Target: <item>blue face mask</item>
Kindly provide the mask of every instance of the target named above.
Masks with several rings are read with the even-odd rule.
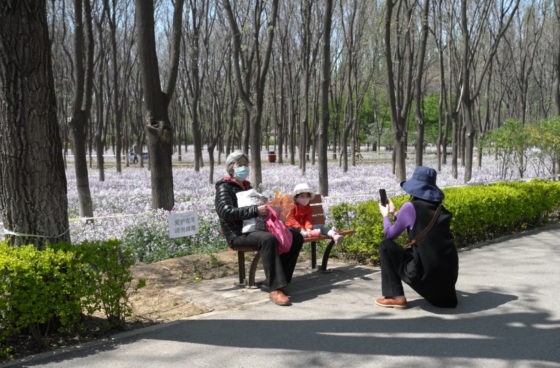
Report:
[[[250,170],[248,166],[242,166],[234,169],[234,178],[238,180],[244,180],[249,176]]]

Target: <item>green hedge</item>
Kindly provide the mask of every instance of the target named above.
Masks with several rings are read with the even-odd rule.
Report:
[[[450,188],[444,189],[445,197],[444,206],[452,212],[452,226],[457,248],[492,239],[547,223],[551,216],[557,216],[560,209],[560,182],[534,180],[530,182],[513,182]],[[352,228],[356,230],[355,234],[345,239],[340,250],[347,256],[363,261],[367,260],[378,263],[378,247],[384,236],[382,218],[379,212],[377,201],[366,201],[355,205],[341,204],[330,207],[330,214],[336,227],[341,229]],[[410,199],[406,194],[392,198],[397,208]],[[404,235],[400,241],[404,242]]]
[[[44,336],[55,330],[62,332],[72,332],[80,328],[80,322],[84,314],[92,314],[98,311],[104,312],[111,326],[120,325],[130,310],[127,297],[127,287],[131,280],[130,268],[134,259],[128,254],[123,252],[119,242],[114,240],[99,242],[87,242],[79,245],[59,244],[49,245],[39,251],[31,245],[18,247],[9,245],[4,241],[0,242],[0,348],[4,339],[22,332],[27,333],[39,341]]]

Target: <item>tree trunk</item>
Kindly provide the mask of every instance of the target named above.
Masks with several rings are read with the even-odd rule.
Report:
[[[119,67],[118,56],[117,34],[116,5],[116,1],[112,1],[112,10],[110,15],[108,0],[104,0],[110,29],[111,54],[112,70],[113,98],[113,103],[115,123],[115,151],[116,169],[117,173],[122,173],[121,156],[123,149],[122,125],[123,111],[122,107],[118,78],[120,70],[122,72],[123,68]]]
[[[192,27],[187,38],[190,47],[189,64],[189,90],[191,97],[191,103],[189,107],[192,121],[192,130],[194,149],[194,168],[195,172],[199,172],[203,162],[202,149],[203,145],[202,132],[200,117],[201,85],[202,85],[199,66],[201,34],[200,29],[203,19],[206,13],[206,9],[203,4],[200,13],[196,1],[191,1],[189,8],[189,17],[192,19],[190,23]]]
[[[2,221],[5,229],[19,234],[30,234],[34,236],[18,236],[8,235],[7,240],[16,245],[31,244],[40,247],[47,242],[70,241],[68,218],[67,189],[61,143],[57,121],[55,98],[45,1],[17,0],[5,0],[0,9],[0,54],[4,55],[0,59],[0,103],[2,110],[0,117],[0,195]]]
[[[261,123],[263,111],[265,84],[271,56],[279,1],[273,0],[271,4],[271,12],[265,30],[268,37],[263,52],[259,52],[260,44],[259,36],[262,32],[261,22],[264,17],[264,8],[267,2],[255,1],[254,8],[252,39],[247,44],[243,43],[239,27],[229,0],[224,0],[223,4],[225,8],[233,37],[234,67],[239,95],[245,107],[249,124],[249,136],[251,159],[251,183],[256,187],[260,185],[262,181],[261,159],[260,155],[261,147]],[[257,71],[253,75],[253,68]],[[240,70],[243,64],[244,70]]]
[[[86,145],[87,127],[91,102],[93,71],[93,41],[91,15],[91,9],[89,5],[89,0],[74,0],[75,14],[74,54],[75,70],[75,93],[73,107],[73,115],[70,122],[70,131],[73,145],[72,150],[74,154],[74,163],[76,175],[76,182],[80,206],[80,216],[85,217],[93,217],[93,208],[89,184],[87,161],[87,149]],[[85,39],[84,36],[84,28],[83,15],[86,19],[85,26]],[[86,43],[86,55],[84,55],[84,43]],[[81,7],[85,4],[85,10]]]
[[[424,79],[423,77],[426,46],[429,30],[428,21],[430,6],[430,0],[425,0],[424,2],[423,15],[421,19],[421,24],[422,26],[420,47],[419,51],[415,84],[415,116],[417,127],[417,133],[415,150],[416,166],[423,166],[424,139],[424,117],[422,104],[423,100],[422,96]]]
[[[172,42],[170,55],[169,80],[165,94],[161,89],[158,62],[156,52],[154,18],[154,5],[152,1],[136,0],[136,19],[139,57],[141,67],[145,107],[147,111],[145,119],[145,129],[148,140],[149,165],[151,174],[152,204],[152,209],[160,209],[171,210],[174,205],[173,176],[172,169],[173,127],[169,119],[168,108],[176,82],[178,65],[183,4],[185,0],[177,0],[175,4],[173,19]]]
[[[560,117],[560,46],[556,52],[554,64],[554,74],[556,78],[554,95],[554,99],[556,104],[557,113]],[[556,34],[560,34],[560,2],[555,0],[554,6],[556,22],[555,21]],[[560,167],[560,157],[557,161],[557,163]]]
[[[99,182],[105,182],[104,157],[104,153],[105,143],[103,139],[104,137],[105,125],[104,121],[105,105],[103,95],[104,95],[105,73],[108,73],[105,67],[104,45],[103,30],[103,25],[102,21],[96,22],[99,39],[98,38],[99,46],[99,67],[97,71],[97,81],[95,110],[97,127],[94,138],[95,142],[96,156]]]
[[[321,118],[319,122],[318,137],[318,156],[319,190],[321,195],[328,196],[328,154],[327,150],[328,146],[329,105],[328,107],[330,80],[330,45],[332,22],[333,0],[325,0],[325,9],[323,29],[322,62],[321,97]]]

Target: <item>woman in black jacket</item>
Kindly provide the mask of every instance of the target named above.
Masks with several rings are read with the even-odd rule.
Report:
[[[402,285],[403,281],[433,305],[440,307],[456,308],[457,302],[455,286],[458,275],[458,256],[450,229],[451,213],[442,206],[444,194],[436,185],[436,170],[421,166],[416,168],[411,179],[400,184],[403,190],[413,198],[401,207],[393,225],[388,216],[395,212],[395,206],[391,200],[387,206],[378,205],[383,216],[385,239],[380,245],[381,276],[383,297],[375,300],[376,304],[383,307],[405,308],[407,304]],[[415,239],[415,244],[408,248],[404,248],[392,240],[405,230],[408,232],[409,242]]]
[[[246,180],[249,174],[248,159],[247,155],[240,151],[235,151],[226,158],[226,167],[228,175],[216,183],[215,209],[218,215],[222,232],[231,248],[249,247],[257,250],[260,254],[266,278],[266,283],[270,291],[269,297],[275,304],[284,306],[292,304],[287,296],[287,286],[291,281],[292,277],[303,242],[303,238],[299,232],[291,229],[293,239],[290,251],[281,255],[278,254],[278,244],[275,236],[269,232],[258,230],[242,234],[243,220],[254,218],[258,216],[266,217],[269,209],[264,205],[253,205],[245,207],[238,207],[237,193],[251,188],[250,182]]]

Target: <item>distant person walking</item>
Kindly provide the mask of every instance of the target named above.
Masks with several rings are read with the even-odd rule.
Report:
[[[402,282],[407,284],[434,306],[452,308],[457,306],[457,300],[455,286],[458,276],[458,257],[450,228],[451,214],[442,204],[445,195],[436,185],[436,170],[421,166],[416,168],[411,179],[401,183],[402,190],[411,195],[411,200],[403,205],[397,214],[392,199],[385,207],[380,203],[379,208],[383,218],[385,238],[380,245],[382,291],[383,297],[375,300],[376,304],[383,307],[406,308],[407,302],[404,292]],[[405,230],[408,232],[409,246],[405,248],[393,241]],[[392,213],[396,216],[393,224],[389,217]]]

